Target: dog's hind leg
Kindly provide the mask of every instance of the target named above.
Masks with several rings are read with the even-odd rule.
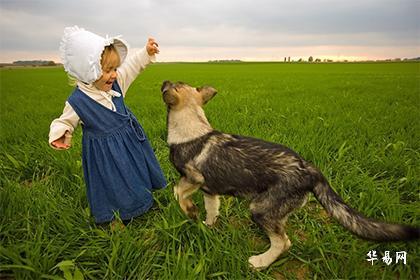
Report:
[[[219,196],[217,195],[212,195],[205,193],[204,194],[204,200],[206,212],[206,218],[205,223],[208,227],[214,224],[219,214],[220,200]]]
[[[265,252],[261,254],[249,257],[249,263],[252,268],[259,270],[267,267],[272,263],[284,252],[288,250],[291,245],[291,243],[284,229],[288,216],[293,210],[300,207],[304,199],[304,196],[291,198],[292,197],[284,198],[279,198],[268,194],[264,194],[251,202],[250,206],[253,220],[267,233],[270,240],[270,248]]]
[[[191,183],[185,177],[181,177],[180,181],[179,182],[174,188],[174,194],[176,198],[179,202],[181,208],[186,215],[193,219],[196,219],[198,215],[198,207],[192,202],[191,195],[200,188],[200,185]]]
[[[267,267],[272,263],[284,252],[288,250],[291,245],[291,243],[287,235],[283,231],[282,233],[268,232],[268,234],[270,241],[270,248],[265,252],[261,254],[249,257],[249,262],[250,266],[254,269],[259,270],[263,269]]]

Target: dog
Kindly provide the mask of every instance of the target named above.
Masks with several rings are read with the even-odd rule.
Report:
[[[311,192],[331,216],[338,220],[340,224],[353,233],[365,239],[380,241],[396,241],[420,238],[420,228],[379,222],[366,218],[348,206],[330,186],[323,174],[314,166],[292,150],[282,145],[244,136],[228,134],[213,129],[206,118],[203,106],[218,93],[213,87],[205,86],[196,88],[182,82],[173,83],[169,81],[164,81],[161,88],[163,99],[167,107],[167,140],[170,150],[170,160],[181,176],[179,182],[174,188],[174,193],[179,202],[181,209],[191,218],[197,218],[198,209],[192,202],[191,195],[199,189],[203,191],[206,214],[205,224],[212,226],[219,215],[220,195],[230,195],[249,199],[252,220],[266,232],[270,241],[270,247],[265,253],[249,257],[249,263],[252,268],[259,270],[267,267],[292,245],[285,231],[285,222],[292,211],[303,206]]]

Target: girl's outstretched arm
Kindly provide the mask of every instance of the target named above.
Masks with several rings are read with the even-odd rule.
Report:
[[[153,38],[149,38],[148,42],[144,48],[139,50],[132,50],[127,57],[122,65],[117,69],[118,77],[117,79],[122,91],[124,97],[132,82],[136,79],[139,74],[145,69],[147,65],[156,61],[155,55],[159,53],[158,45]]]

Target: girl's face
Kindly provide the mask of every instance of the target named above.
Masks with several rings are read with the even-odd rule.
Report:
[[[102,91],[108,92],[107,91],[111,90],[113,82],[117,79],[117,74],[116,70],[120,63],[120,59],[118,54],[115,49],[105,49],[101,59],[102,71],[103,72],[101,77],[93,83],[96,88]]]

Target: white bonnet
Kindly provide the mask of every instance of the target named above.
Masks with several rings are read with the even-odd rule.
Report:
[[[64,30],[64,34],[60,43],[60,55],[65,71],[80,81],[90,84],[99,79],[102,74],[102,68],[100,63],[102,53],[106,46],[113,44],[119,54],[121,63],[125,60],[128,52],[128,46],[119,36],[110,38],[107,36],[104,38],[77,26],[67,27]]]

